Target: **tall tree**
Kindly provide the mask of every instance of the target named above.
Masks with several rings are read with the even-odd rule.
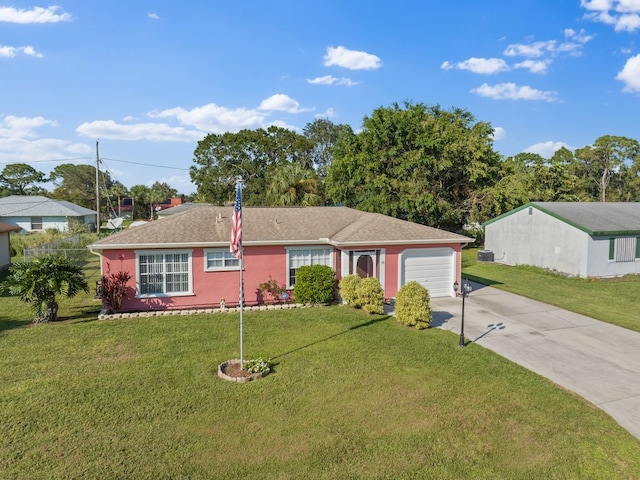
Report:
[[[26,195],[42,193],[43,189],[34,185],[38,183],[44,183],[46,180],[45,174],[37,170],[28,164],[23,163],[7,164],[0,173],[0,189],[3,189],[7,195]]]
[[[603,202],[607,200],[607,189],[613,178],[620,175],[621,170],[628,168],[636,162],[640,153],[640,145],[638,141],[627,137],[606,135],[598,138],[592,146],[586,146],[575,151],[575,157],[578,162],[578,171],[583,179],[591,184],[592,195]],[[619,178],[613,181],[618,182]]]
[[[132,218],[136,218],[145,217],[149,211],[150,199],[150,190],[148,186],[142,185],[135,185],[130,188],[131,197],[133,201],[132,214]]]
[[[73,263],[65,257],[57,255],[46,255],[27,262],[18,262],[10,267],[9,275],[1,285],[1,289],[13,295],[19,295],[21,300],[31,305],[35,315],[33,321],[37,323],[55,321],[58,315],[58,306],[57,297],[61,295],[70,298],[83,291],[88,293],[89,289],[81,267]]]
[[[109,196],[114,196],[116,200],[116,205],[111,205],[112,208],[117,216],[121,216],[121,209],[122,201],[123,197],[127,197],[129,195],[129,191],[120,181],[114,181],[109,191]]]
[[[94,166],[88,165],[77,165],[68,163],[56,166],[50,176],[50,180],[55,186],[53,193],[54,198],[66,200],[86,208],[95,209],[96,205],[96,171]],[[100,202],[101,206],[107,205],[108,194],[113,182],[108,172],[99,171],[98,179],[99,183]]]
[[[198,195],[210,202],[221,203],[233,200],[236,177],[242,177],[245,182],[243,198],[247,205],[266,205],[265,192],[270,182],[270,177],[277,167],[286,163],[297,162],[306,167],[311,167],[311,143],[303,136],[284,128],[271,126],[267,129],[243,130],[236,133],[210,134],[200,141],[194,153],[194,163],[190,170],[191,179],[196,184]]]
[[[267,191],[267,198],[270,205],[277,206],[316,206],[321,203],[321,199],[318,194],[317,181],[317,175],[312,169],[304,168],[300,163],[294,162],[279,166],[271,177],[271,182]]]
[[[341,125],[335,124],[327,119],[318,119],[306,125],[303,130],[304,135],[311,141],[313,148],[311,155],[313,165],[318,174],[321,179],[325,178],[332,163],[333,159],[333,148],[343,131],[351,129],[348,125]]]
[[[372,211],[441,228],[460,230],[468,219],[474,191],[492,182],[499,169],[499,156],[492,148],[493,129],[488,123],[476,121],[472,114],[465,110],[455,108],[447,111],[439,107],[405,102],[403,107],[395,104],[388,108],[380,108],[364,119],[362,131],[356,135],[343,133],[334,148],[334,159],[327,178],[327,192],[335,202],[367,211]]]

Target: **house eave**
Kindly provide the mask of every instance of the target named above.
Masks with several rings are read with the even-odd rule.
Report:
[[[380,246],[415,245],[446,244],[467,244],[473,242],[474,239],[466,237],[460,238],[424,239],[409,240],[377,241],[337,241],[326,238],[322,238],[315,240],[259,241],[243,243],[244,247],[259,246],[288,246],[311,245],[329,245],[337,247],[348,247],[361,245]],[[119,250],[142,249],[166,249],[189,248],[223,248],[229,246],[229,242],[187,242],[165,243],[92,244],[87,247],[90,250]]]

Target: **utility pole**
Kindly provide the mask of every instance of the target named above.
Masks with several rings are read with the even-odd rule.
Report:
[[[97,139],[96,144],[96,207],[97,211],[96,226],[96,231],[99,237],[100,231],[100,199],[99,176],[99,153],[98,148],[99,142]]]

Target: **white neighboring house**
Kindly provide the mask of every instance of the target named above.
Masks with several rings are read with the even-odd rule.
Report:
[[[0,199],[0,221],[19,227],[22,232],[40,232],[51,228],[61,231],[69,230],[70,221],[75,221],[80,224],[87,225],[89,230],[95,230],[96,218],[96,211],[91,210],[64,200],[56,200],[41,196],[33,196],[13,195]]]
[[[532,265],[579,277],[611,277],[640,273],[640,202],[530,202],[484,223],[485,231],[485,249],[493,253],[494,261],[510,265]]]
[[[10,244],[10,233],[19,231],[20,228],[6,223],[0,222],[0,272],[6,269],[11,265]]]

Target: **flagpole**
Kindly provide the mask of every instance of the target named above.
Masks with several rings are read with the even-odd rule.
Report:
[[[242,179],[238,177],[235,184],[236,196],[232,220],[232,225],[230,251],[232,255],[239,259],[239,298],[240,320],[240,365],[242,370],[244,370],[243,327],[244,293],[243,276],[244,262],[242,232],[242,188],[243,184]]]
[[[244,299],[243,277],[244,257],[243,253],[243,249],[241,246],[240,267],[240,274],[239,278],[240,283],[239,288],[240,315],[240,361],[241,369],[244,370],[244,362],[243,339],[243,321]]]

